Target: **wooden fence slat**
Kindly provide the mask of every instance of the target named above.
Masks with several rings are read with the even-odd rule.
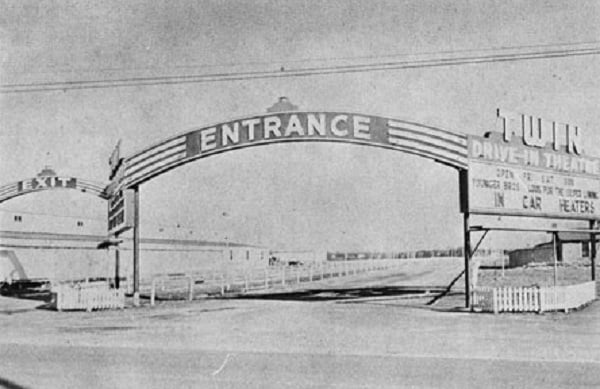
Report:
[[[478,288],[473,291],[472,300],[472,306],[483,311],[498,313],[501,312],[541,312],[553,310],[562,310],[566,311],[577,308],[590,302],[596,299],[596,282],[588,282],[582,284],[553,287],[516,287],[510,286],[491,288]]]

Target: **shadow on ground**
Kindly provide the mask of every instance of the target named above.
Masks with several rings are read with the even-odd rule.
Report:
[[[290,292],[280,292],[247,294],[235,296],[236,299],[251,299],[274,300],[313,301],[347,300],[356,299],[371,298],[393,296],[420,296],[418,295],[429,296],[432,294],[442,293],[446,288],[442,286],[387,286],[383,287],[344,288],[298,290]]]
[[[0,386],[1,388],[12,389],[25,389],[28,387],[22,386],[14,382],[2,377],[0,377]]]
[[[13,297],[23,299],[36,300],[44,302],[51,302],[50,282],[46,281],[24,280],[11,283],[12,284],[6,283],[0,285],[0,295],[9,297]]]
[[[4,307],[4,309],[0,309],[0,313],[9,315],[17,313],[27,312],[36,309],[51,309],[52,296],[50,291],[48,282],[28,281],[21,281],[11,284],[5,283],[0,286],[0,296],[15,299],[15,304],[9,304],[9,307]],[[17,300],[23,300],[36,301],[42,303],[41,305],[33,306],[30,304],[20,304],[16,303]],[[2,387],[1,382],[0,387]]]

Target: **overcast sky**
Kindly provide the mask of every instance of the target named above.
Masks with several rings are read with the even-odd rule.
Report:
[[[317,66],[365,57],[376,62],[397,54],[415,56],[512,47],[600,42],[600,3],[596,1],[325,1],[97,1],[0,1],[0,84],[11,84],[208,73]],[[108,156],[120,138],[125,156],[154,142],[195,127],[263,112],[283,95],[302,109],[341,110],[400,118],[469,134],[481,134],[494,128],[496,107],[579,125],[585,133],[588,154],[600,156],[600,109],[600,56],[586,56],[551,59],[306,77],[99,89],[0,94],[0,184],[34,176],[45,165],[50,165],[60,174],[107,182]],[[142,225],[186,226],[205,239],[227,239],[287,248],[326,248],[407,249],[461,245],[462,224],[458,206],[458,176],[454,170],[423,159],[392,151],[349,145],[300,143],[247,149],[199,160],[159,177],[141,187]],[[38,194],[12,200],[0,208],[104,218],[107,206],[100,200],[76,193]],[[498,245],[515,242],[499,234],[491,241]]]

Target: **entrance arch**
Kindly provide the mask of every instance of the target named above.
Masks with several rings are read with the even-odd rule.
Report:
[[[377,116],[345,112],[303,111],[288,111],[251,116],[214,124],[186,132],[166,139],[124,158],[120,172],[116,174],[118,183],[113,181],[121,189],[133,188],[168,171],[198,159],[243,148],[279,143],[298,142],[336,142],[375,147],[399,151],[423,157],[459,170],[467,168],[467,135],[413,122]]]
[[[457,170],[462,175],[468,167],[468,140],[465,134],[413,122],[385,117],[339,111],[301,111],[293,109],[239,118],[198,128],[170,137],[123,158],[120,155],[120,141],[109,158],[111,169],[110,176],[111,182],[105,190],[109,195],[109,233],[115,236],[133,227],[133,294],[139,296],[139,189],[140,185],[178,167],[202,158],[243,148],[293,142],[333,142],[375,147],[399,151],[431,160]]]

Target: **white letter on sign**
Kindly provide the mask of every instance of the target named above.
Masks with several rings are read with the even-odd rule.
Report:
[[[48,187],[48,186],[46,183],[45,178],[37,177],[33,179],[36,183],[36,189],[38,189]]]
[[[370,139],[370,135],[369,130],[370,119],[366,117],[358,116],[354,116],[353,121],[354,138],[366,139]]]
[[[322,136],[326,136],[325,123],[325,114],[319,114],[318,118],[312,114],[308,114],[307,119],[308,123],[307,124],[307,131],[309,136],[312,136],[318,134]]]
[[[264,120],[264,135],[265,139],[271,138],[270,137],[271,133],[275,135],[276,136],[281,137],[280,127],[281,125],[281,121],[279,117],[275,116],[271,116],[269,117],[265,117]]]
[[[242,125],[248,127],[248,139],[249,141],[253,141],[255,137],[255,126],[259,124],[260,123],[260,119],[249,119],[242,121]]]
[[[532,116],[526,115],[522,115],[522,119],[523,137],[524,143],[529,146],[540,147],[540,148],[544,147],[546,142],[544,134],[542,131],[545,127],[542,123],[542,119],[536,118]]]
[[[338,128],[338,124],[339,122],[343,122],[347,125],[347,115],[337,115],[332,119],[331,124],[331,130],[334,135],[339,136],[347,136],[348,134],[348,130],[346,129],[340,129]]]
[[[523,129],[521,125],[521,119],[520,115],[511,112],[501,111],[499,108],[497,111],[497,123],[498,129],[504,133],[504,140],[509,143],[513,134],[519,136],[523,136]]]
[[[297,116],[298,115],[292,114],[290,117],[288,124],[286,128],[284,136],[288,136],[292,134],[293,133],[295,133],[302,136],[305,135],[304,130]]]
[[[239,123],[234,121],[233,125],[233,129],[227,124],[222,125],[221,132],[222,130],[222,144],[223,146],[227,146],[230,141],[235,144],[239,142]]]
[[[216,127],[211,127],[200,132],[200,138],[201,144],[200,146],[201,152],[207,151],[216,148]]]
[[[481,158],[483,155],[483,146],[480,141],[473,140],[472,142],[472,146],[471,153],[470,157],[479,158]]]
[[[580,132],[578,127],[571,125],[567,125],[567,140],[568,146],[567,148],[570,153],[574,153],[579,154],[583,153],[583,140]]]

